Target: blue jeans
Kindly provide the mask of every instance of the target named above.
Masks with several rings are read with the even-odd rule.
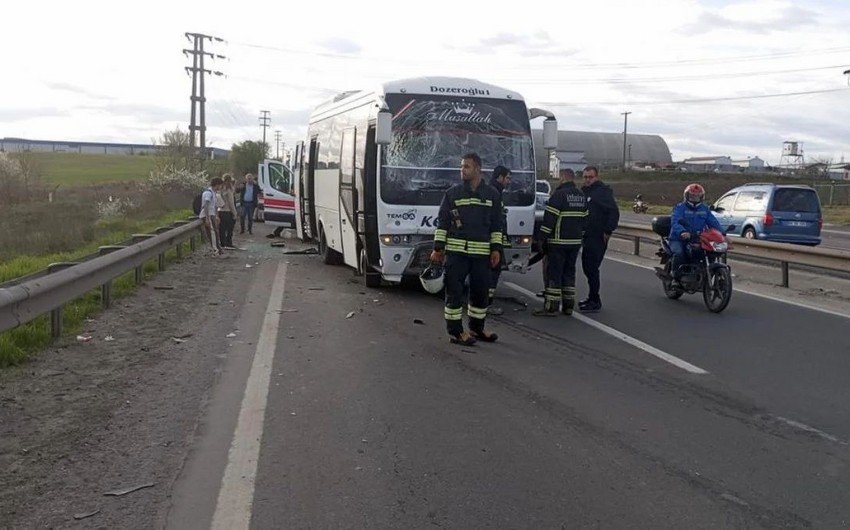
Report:
[[[680,239],[671,239],[668,241],[670,250],[672,254],[671,265],[671,273],[674,278],[678,279],[680,276],[679,267],[687,262],[686,247],[684,242]]]
[[[240,217],[240,226],[241,232],[245,232],[245,221],[247,216],[248,224],[248,229],[249,233],[252,233],[254,211],[256,207],[256,203],[252,202],[242,202],[242,209]]]

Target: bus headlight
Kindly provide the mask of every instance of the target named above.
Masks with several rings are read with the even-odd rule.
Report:
[[[532,237],[528,235],[522,236],[510,236],[510,240],[512,245],[517,246],[530,246],[532,241]]]
[[[383,244],[389,246],[410,246],[413,241],[412,236],[408,234],[395,234],[393,235],[381,235],[380,239]]]

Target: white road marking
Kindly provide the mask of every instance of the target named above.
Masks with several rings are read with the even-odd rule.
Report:
[[[749,295],[766,299],[773,301],[787,304],[831,315],[850,319],[850,314],[845,313],[804,303],[754,291],[738,287],[733,285],[733,290]],[[606,256],[605,259],[624,264],[636,267],[654,271],[654,267],[644,265],[613,257]]]
[[[271,373],[274,359],[283,299],[286,271],[286,263],[281,263],[277,268],[250,373],[247,382],[236,429],[232,440],[212,522],[211,528],[225,530],[247,529],[250,525],[256,475]]]
[[[779,416],[771,416],[774,418],[794,428],[814,434],[824,439],[840,445],[848,445],[848,443],[830,434],[797,421]]]
[[[691,373],[703,375],[708,374],[706,370],[687,362],[626,334],[579,313],[575,312],[572,317],[581,322],[591,326],[632,346],[644,351],[675,366]],[[502,284],[532,298],[536,297],[535,293],[512,282],[506,282]]]

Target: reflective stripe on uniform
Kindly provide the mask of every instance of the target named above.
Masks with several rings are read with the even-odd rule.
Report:
[[[447,239],[447,234],[448,234],[447,230],[443,229],[436,229],[434,233],[434,241],[444,242],[445,243]]]
[[[501,232],[495,231],[497,232],[491,232],[491,236],[490,243],[497,244],[502,244],[503,242],[503,236],[502,232]]]
[[[476,198],[461,198],[455,200],[454,203],[457,206],[478,206],[493,207],[493,201],[488,199],[487,200],[483,200]]]
[[[581,239],[567,239],[551,238],[546,240],[548,243],[554,245],[581,245],[582,241]]]
[[[470,305],[468,305],[467,311],[470,318],[482,320],[486,318],[487,314],[486,308],[480,308]]]
[[[560,301],[562,293],[560,288],[546,288],[544,291],[544,299],[549,302]]]
[[[456,308],[444,307],[444,316],[446,320],[462,320],[462,308]]]

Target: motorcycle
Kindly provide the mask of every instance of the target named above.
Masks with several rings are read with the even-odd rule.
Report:
[[[633,203],[633,207],[632,208],[634,213],[646,213],[648,210],[648,204],[642,200],[642,198],[639,194],[635,199]]]
[[[702,291],[704,303],[710,312],[719,313],[727,307],[732,295],[732,278],[731,269],[727,263],[727,254],[729,246],[724,235],[716,229],[706,229],[699,234],[697,242],[689,242],[686,249],[686,254],[690,260],[679,267],[680,276],[679,285],[674,284],[672,270],[672,254],[668,238],[671,226],[670,216],[655,217],[652,222],[652,230],[661,237],[661,247],[656,254],[661,260],[660,267],[655,267],[656,276],[661,280],[665,295],[672,300],[678,299],[685,293],[692,294]],[[736,228],[732,224],[727,231],[732,231]]]

